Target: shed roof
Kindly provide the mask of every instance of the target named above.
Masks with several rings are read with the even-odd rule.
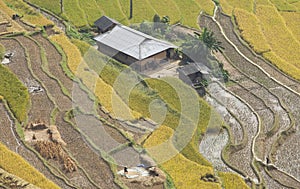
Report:
[[[183,73],[185,75],[189,75],[199,72],[203,74],[209,74],[210,70],[208,67],[207,67],[202,63],[191,63],[187,65],[186,65],[179,69],[179,71]]]
[[[116,25],[113,29],[97,36],[94,39],[99,42],[116,50],[123,53],[128,55],[138,60],[142,60],[156,54],[168,49],[177,48],[177,46],[167,42],[160,40],[148,35],[125,26],[121,25]]]
[[[102,17],[95,21],[94,24],[97,28],[98,26],[98,30],[99,28],[102,32],[107,30],[108,29],[113,25],[115,25],[120,24],[117,21],[106,16],[102,16]]]

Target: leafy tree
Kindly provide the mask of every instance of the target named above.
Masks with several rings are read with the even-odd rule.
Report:
[[[169,16],[163,16],[161,20],[161,22],[169,25],[170,21],[170,20]]]
[[[155,14],[153,18],[153,21],[154,23],[161,22],[160,16],[157,14]]]
[[[191,36],[187,36],[184,42],[181,46],[180,49],[182,53],[182,56],[184,61],[199,62],[206,62],[207,58],[207,56],[209,53],[208,49],[207,48],[202,41],[201,42],[198,38]]]
[[[225,48],[221,46],[221,42],[216,40],[216,39],[213,32],[212,31],[208,31],[207,27],[206,29],[205,27],[201,33],[200,35],[198,32],[194,32],[196,38],[203,42],[208,48],[216,52],[222,52],[224,49]]]

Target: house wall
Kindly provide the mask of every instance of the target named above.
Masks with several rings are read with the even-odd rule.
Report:
[[[110,47],[103,44],[99,42],[97,42],[98,48],[98,50],[104,54],[109,56],[111,57],[115,56],[118,52],[117,50],[113,49]]]
[[[139,68],[138,71],[142,71],[154,69],[160,65],[158,64],[165,63],[167,60],[167,53],[168,52],[164,51],[160,53],[159,53],[145,59],[140,61],[138,64],[139,64]]]
[[[98,48],[99,51],[117,60],[122,63],[132,67],[132,69],[136,70],[137,71],[142,71],[154,69],[159,66],[159,64],[165,63],[168,61],[167,58],[167,50],[156,54],[143,60],[139,61],[136,59],[121,52],[119,52],[116,50],[99,42],[97,42]],[[170,55],[172,55],[173,49],[170,50]]]

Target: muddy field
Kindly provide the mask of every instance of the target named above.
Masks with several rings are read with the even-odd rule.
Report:
[[[258,168],[255,164],[251,166],[258,176],[257,184],[264,185],[271,188],[280,188],[300,186],[300,182],[294,178],[299,178],[298,145],[299,141],[298,132],[299,122],[297,118],[299,117],[299,109],[297,101],[299,102],[300,96],[297,92],[299,89],[299,83],[279,71],[273,66],[251,51],[240,38],[236,34],[232,23],[231,18],[217,12],[215,19],[202,15],[200,24],[203,28],[204,26],[214,31],[216,36],[222,43],[222,45],[225,49],[223,54],[216,54],[216,57],[223,63],[225,68],[229,71],[232,83],[226,88],[235,94],[251,107],[251,111],[257,115],[259,120],[258,128],[247,133],[249,138],[248,144],[252,142],[252,148],[245,146],[242,151],[246,151],[254,153],[251,161],[260,161],[264,167],[271,163],[276,164],[271,174],[269,171],[265,172]],[[237,118],[243,112],[235,108],[230,103],[228,108],[236,109],[232,112]],[[247,128],[252,126],[251,121],[245,119],[242,123],[242,127]],[[230,160],[234,162],[239,161],[240,156],[231,156]],[[244,168],[242,164],[237,164],[235,168],[245,172]],[[223,100],[220,104],[226,107],[227,101]],[[246,176],[251,176],[248,172]],[[230,130],[234,133],[234,129]],[[284,183],[284,187],[281,183]]]

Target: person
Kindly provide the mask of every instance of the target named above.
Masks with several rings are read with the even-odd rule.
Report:
[[[128,170],[126,166],[124,168],[124,173],[125,175],[128,174]]]

